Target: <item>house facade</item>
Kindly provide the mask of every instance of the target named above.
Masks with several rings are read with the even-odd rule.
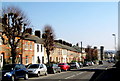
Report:
[[[44,52],[43,39],[42,38],[38,38],[35,43],[34,48],[34,56],[33,63],[44,63]]]
[[[32,63],[34,55],[34,44],[35,44],[33,40],[29,40],[25,39],[26,40],[22,40],[22,51],[21,49],[22,52],[18,55],[21,57],[18,57],[23,59],[21,60],[23,65],[24,63],[26,65]]]
[[[3,51],[2,48],[3,50],[2,38],[1,36],[0,37],[0,69],[3,65]],[[2,24],[0,22],[0,35],[1,35],[2,35]]]
[[[2,31],[2,22],[0,17],[0,69],[5,63],[9,63],[10,57],[10,47],[7,43],[7,37],[3,34],[2,33],[3,29]],[[5,43],[4,45],[3,43],[2,36],[4,38],[5,38],[4,44]]]
[[[37,30],[37,34],[35,31],[35,35],[30,35],[29,33],[28,37],[27,35],[25,39],[27,40],[31,40],[35,43],[30,47],[33,47],[34,52],[33,52],[31,60],[33,60],[31,62],[32,64],[37,63],[44,63],[44,49],[43,40],[44,39],[40,38],[40,31],[38,32]]]
[[[82,61],[81,54],[81,52],[77,50],[72,46],[71,45],[66,43],[66,45],[64,40],[64,43],[60,42],[58,41],[60,40],[56,41],[55,42],[55,47],[53,51],[51,51],[50,58],[50,62],[61,63],[70,63],[72,61]],[[46,57],[47,59],[47,56]]]

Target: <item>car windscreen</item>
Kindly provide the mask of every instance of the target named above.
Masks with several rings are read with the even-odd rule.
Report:
[[[35,65],[31,65],[27,68],[29,69],[30,68],[39,68],[39,65],[37,64],[33,64]]]
[[[77,64],[75,63],[69,63],[72,64]]]
[[[14,69],[15,65],[6,65],[4,66],[3,66],[2,70],[12,70],[13,67]]]
[[[59,63],[61,64],[57,64],[60,65],[66,65],[63,63]]]

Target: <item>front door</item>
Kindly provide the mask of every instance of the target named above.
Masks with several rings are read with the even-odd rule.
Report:
[[[0,68],[2,68],[3,64],[3,54],[1,54],[0,59]]]

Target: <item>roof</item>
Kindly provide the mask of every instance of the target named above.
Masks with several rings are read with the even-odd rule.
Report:
[[[81,52],[81,48],[77,46],[74,45],[73,48],[77,50],[79,52]]]
[[[26,35],[25,39],[28,40],[35,41],[35,43],[43,44],[44,43],[43,39],[38,37],[38,36],[27,34]]]
[[[66,49],[72,51],[76,52],[80,52],[79,49],[76,48],[76,50],[72,45],[72,47],[58,43],[55,43],[55,47],[58,48]]]

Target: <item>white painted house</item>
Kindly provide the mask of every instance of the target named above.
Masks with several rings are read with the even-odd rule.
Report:
[[[34,47],[34,54],[33,63],[44,63],[44,50],[43,39],[41,37],[40,32],[41,31],[37,30],[35,32],[35,37],[34,38],[35,42]]]
[[[44,52],[43,39],[42,38],[38,38],[35,43],[34,46],[34,54],[33,63],[44,63]]]

